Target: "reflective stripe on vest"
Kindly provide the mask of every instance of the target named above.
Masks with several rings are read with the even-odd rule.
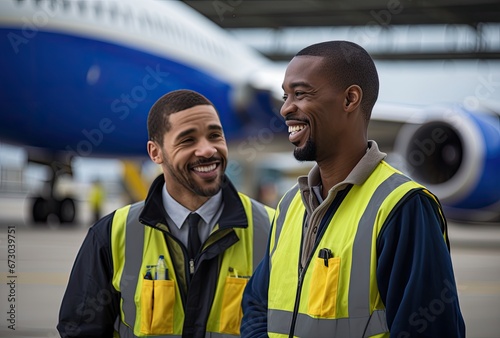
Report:
[[[134,333],[134,326],[140,315],[134,301],[137,296],[138,282],[138,274],[143,266],[144,243],[146,239],[145,232],[154,234],[160,230],[150,229],[138,221],[144,206],[144,202],[139,202],[130,206],[125,207],[116,211],[112,231],[116,244],[113,259],[116,269],[113,283],[122,294],[121,301],[121,317],[115,323],[115,329],[121,337],[137,337]],[[267,235],[274,210],[264,206],[251,200],[247,196],[240,194],[241,201],[247,214],[249,228],[234,228],[240,240],[239,246],[233,246],[226,250],[221,269],[226,269],[230,266],[240,267],[244,276],[250,275],[262,258],[267,241]],[[222,338],[236,337],[232,334],[213,332],[218,330],[218,326],[209,329],[210,325],[210,316],[205,337]],[[222,292],[224,279],[219,279],[216,292]],[[214,310],[220,302],[220,295],[212,305],[211,316]],[[178,334],[153,335],[157,337],[182,337]],[[125,229],[124,234],[119,235],[120,229]],[[249,258],[245,259],[239,258],[242,254]],[[183,308],[179,308],[177,312],[181,313]],[[245,252],[252,255],[252,257],[246,256]],[[161,240],[163,244],[163,234],[161,234]],[[167,262],[170,258],[167,254],[166,258]],[[259,258],[255,253],[261,253]],[[247,242],[252,239],[252,243]],[[176,306],[181,306],[179,302]]]
[[[286,216],[286,212],[288,209],[293,199],[296,195],[299,189],[298,185],[295,185],[284,195],[279,204],[279,210],[277,214],[278,216],[276,223],[277,227],[274,233],[274,245],[270,246],[271,251],[268,256],[272,256],[273,251],[276,247],[277,241],[280,236],[282,228],[283,228],[284,220]]]
[[[210,332],[206,332],[205,337],[206,338],[232,338],[236,337],[234,335],[230,335],[218,333]],[[119,338],[137,338],[130,329],[123,328],[119,334]],[[157,337],[180,338],[183,336],[181,335],[154,335],[155,338]],[[117,323],[115,323],[115,327],[120,324],[118,323],[120,320],[118,317],[117,319]],[[120,326],[124,326],[123,324]]]
[[[294,336],[299,337],[310,337],[311,332],[314,332],[314,338],[329,337],[340,337],[342,338],[351,337],[355,331],[360,329],[364,330],[367,325],[366,318],[351,318],[329,319],[316,319],[312,318],[307,315],[299,313],[297,319],[294,332]],[[291,315],[289,311],[273,310],[269,313],[268,321],[273,323],[272,328],[272,332],[284,334],[288,336],[290,329]],[[388,332],[385,315],[385,311],[374,311],[370,319],[370,323],[364,336],[362,332],[357,337],[368,337],[381,332],[371,332],[370,329],[385,326],[386,330],[382,332]],[[376,323],[371,324],[372,321]]]
[[[407,177],[396,172],[391,175],[376,187],[366,207],[362,212],[355,235],[352,250],[352,260],[349,283],[348,302],[349,318],[316,318],[303,313],[298,313],[294,329],[294,336],[301,337],[309,337],[313,331],[315,337],[367,337],[388,331],[385,314],[385,310],[377,310],[370,314],[370,287],[373,232],[380,206],[395,189],[411,180]],[[273,333],[285,335],[289,334],[293,315],[292,311],[288,311],[276,309],[268,309],[268,330],[271,336]],[[271,249],[271,254],[276,250],[287,212],[292,203],[300,203],[300,193],[295,189],[291,189],[280,203],[279,212],[276,223],[274,245]],[[419,187],[412,183],[411,188]]]
[[[267,229],[263,229],[265,225],[269,225],[273,215],[274,211],[266,208],[262,205],[252,202],[253,236],[253,271],[255,269],[262,259],[264,257],[265,251],[260,249],[261,246],[265,246],[268,240],[268,236],[264,234],[269,234],[269,226]],[[262,255],[254,254],[262,251]]]
[[[128,213],[126,222],[125,249],[125,257],[127,258],[123,267],[123,272],[120,281],[120,289],[122,293],[122,311],[126,322],[131,323],[135,323],[136,313],[136,308],[134,299],[138,281],[137,276],[137,271],[140,271],[142,260],[144,237],[144,225],[140,224],[139,220],[139,216],[144,206],[144,201],[131,205]],[[121,338],[126,337],[135,337],[133,334],[133,328],[129,329],[122,321],[118,320],[118,323],[121,324],[118,331]],[[177,337],[175,336],[162,336],[165,337]],[[129,259],[132,257],[138,259]],[[130,284],[130,287],[126,287]]]

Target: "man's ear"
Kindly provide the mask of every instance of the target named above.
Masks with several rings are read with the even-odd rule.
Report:
[[[363,93],[362,94],[362,89],[357,85],[351,85],[345,90],[344,109],[344,110],[348,111],[352,111],[356,110],[359,106],[361,102]]]
[[[147,144],[147,150],[151,160],[155,163],[158,164],[162,164],[163,160],[161,154],[161,148],[156,142],[152,141],[148,141]]]

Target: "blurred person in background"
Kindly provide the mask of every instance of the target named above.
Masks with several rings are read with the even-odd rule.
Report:
[[[106,195],[103,185],[100,180],[97,179],[92,182],[89,193],[89,203],[91,211],[93,217],[91,222],[92,224],[98,221],[102,217],[102,213],[103,205],[105,201]]]

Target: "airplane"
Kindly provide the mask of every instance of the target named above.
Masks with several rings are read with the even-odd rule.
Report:
[[[52,213],[63,223],[72,223],[77,211],[73,197],[56,195],[55,186],[59,176],[72,172],[71,160],[76,157],[146,158],[146,120],[149,109],[160,96],[174,89],[186,88],[201,92],[214,103],[219,112],[228,143],[243,145],[250,136],[269,129],[276,134],[275,140],[286,139],[286,129],[279,115],[282,93],[283,69],[237,39],[183,3],[176,1],[135,0],[81,1],[57,0],[9,0],[0,2],[0,50],[2,56],[0,86],[1,109],[0,140],[26,148],[29,161],[47,165],[53,173],[46,194],[32,196],[32,217],[35,222],[45,222]],[[459,106],[411,107],[377,103],[370,124],[370,135],[400,156],[402,166],[439,197],[449,217],[464,220],[492,221],[500,219],[500,181],[497,169],[500,163],[500,145],[499,108],[491,105],[474,110]]]

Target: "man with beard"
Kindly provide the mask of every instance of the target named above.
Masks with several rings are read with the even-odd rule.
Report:
[[[238,336],[241,318],[241,298],[248,279],[265,253],[265,245],[274,210],[237,191],[225,174],[228,150],[218,113],[210,101],[198,93],[187,90],[177,90],[164,95],[152,106],[148,118],[149,140],[146,147],[152,161],[161,166],[163,173],[152,184],[146,200],[119,209],[99,220],[90,230],[77,256],[62,303],[57,327],[62,337],[145,337],[150,336],[175,337]]]
[[[306,47],[293,58],[287,67],[283,83],[284,101],[281,112],[288,126],[289,140],[295,146],[294,155],[298,161],[316,161],[308,176],[298,177],[298,183],[284,195],[277,207],[266,255],[247,285],[243,299],[242,337],[296,337],[307,338],[340,337],[465,337],[465,327],[459,305],[451,258],[445,218],[437,198],[422,186],[384,162],[385,154],[379,151],[376,142],[367,139],[367,130],[371,112],[378,95],[378,75],[372,59],[362,47],[348,41],[329,41]]]

